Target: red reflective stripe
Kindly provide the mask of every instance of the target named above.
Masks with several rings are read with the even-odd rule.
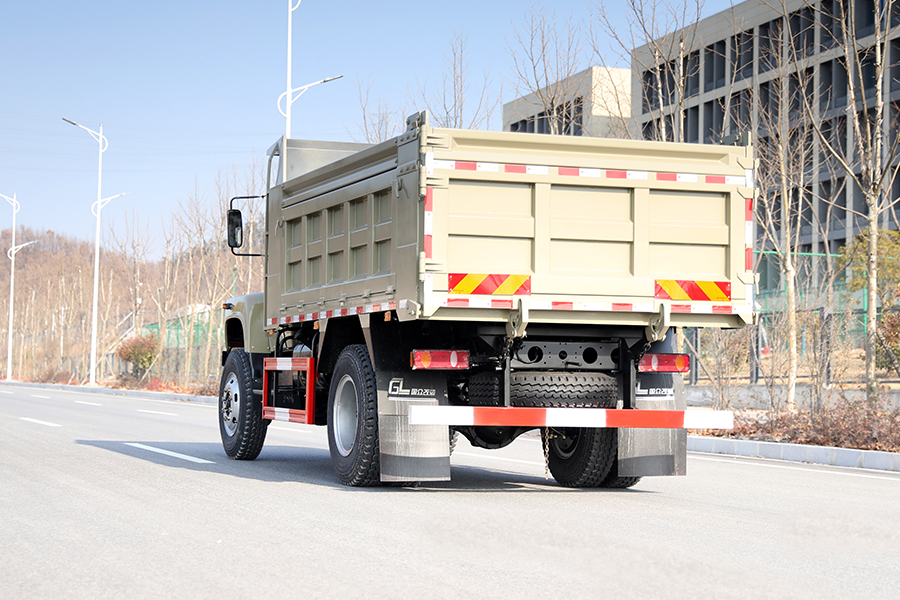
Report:
[[[618,179],[627,179],[627,171],[609,170],[605,172],[607,178]]]
[[[559,175],[564,176],[580,176],[580,168],[560,167],[559,166],[558,171]]]
[[[552,302],[551,306],[553,310],[574,310],[574,302]]]
[[[714,305],[712,311],[713,309],[713,314],[732,314],[732,307],[728,306]]]
[[[607,411],[606,420],[607,426],[619,428],[624,427],[679,428],[683,428],[684,420],[684,415],[683,411],[626,410],[617,410],[613,411]]]
[[[746,208],[745,221],[754,221],[753,210],[753,199],[749,197],[746,201]]]
[[[671,312],[676,313],[691,313],[691,305],[676,305],[672,304],[671,307]]]
[[[433,188],[427,186],[426,191],[424,209],[426,211],[433,211]]]
[[[745,269],[749,271],[753,270],[753,249],[749,247],[745,251]]]
[[[546,425],[546,409],[542,408],[511,408],[477,407],[474,411],[474,425],[514,425],[521,426],[542,427]]]
[[[726,176],[706,176],[706,183],[715,184],[722,184],[726,183]]]
[[[677,181],[677,173],[657,173],[655,178],[659,181]]]
[[[424,235],[424,251],[427,258],[432,258],[433,246],[432,235]]]
[[[475,171],[477,170],[477,162],[470,162],[456,161],[455,165],[456,170]]]
[[[447,298],[448,307],[468,307],[469,303],[468,299]]]
[[[633,305],[629,303],[612,303],[612,311],[632,311]]]
[[[492,299],[491,304],[492,308],[502,308],[513,309],[513,301],[510,299],[503,300],[497,299]]]
[[[506,164],[504,167],[505,172],[510,173],[524,174],[528,171],[526,165],[520,165]]]

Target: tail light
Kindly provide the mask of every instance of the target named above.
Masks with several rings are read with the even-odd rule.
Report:
[[[690,356],[685,354],[645,354],[641,359],[637,368],[638,372],[655,373],[684,373],[690,371]]]
[[[444,370],[457,369],[469,369],[469,352],[456,350],[412,350],[410,357],[410,364],[413,370],[422,369]]]

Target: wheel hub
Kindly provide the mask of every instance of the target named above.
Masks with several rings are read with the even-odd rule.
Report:
[[[351,453],[355,444],[357,430],[358,418],[357,390],[352,377],[345,374],[339,381],[335,396],[332,418],[335,444],[336,448],[341,455],[345,457]]]
[[[238,425],[237,420],[240,413],[240,386],[236,374],[231,373],[223,387],[221,402],[221,416],[226,434],[230,437],[236,434]]]

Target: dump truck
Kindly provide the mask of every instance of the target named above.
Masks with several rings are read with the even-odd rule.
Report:
[[[731,412],[685,410],[682,378],[691,357],[676,351],[675,331],[684,327],[739,328],[753,322],[755,274],[752,269],[754,160],[750,145],[706,145],[432,128],[425,111],[409,117],[405,133],[377,145],[314,143],[282,138],[270,149],[264,230],[264,291],[224,302],[226,341],[219,398],[219,425],[224,448],[230,458],[250,461],[259,455],[272,420],[325,426],[336,478],[350,486],[449,480],[451,452],[460,436],[480,448],[500,449],[527,432],[540,433],[547,467],[558,484],[575,487],[631,487],[643,476],[685,475],[687,428],[732,428]],[[243,245],[243,217],[233,206],[228,215],[228,243],[234,253]]]

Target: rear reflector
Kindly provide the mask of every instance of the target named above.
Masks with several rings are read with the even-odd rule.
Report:
[[[410,357],[410,362],[412,369],[435,369],[439,370],[456,369],[469,369],[469,351],[435,350],[412,350]]]
[[[683,354],[645,354],[641,359],[637,368],[638,372],[659,373],[682,373],[690,371],[690,356]]]

